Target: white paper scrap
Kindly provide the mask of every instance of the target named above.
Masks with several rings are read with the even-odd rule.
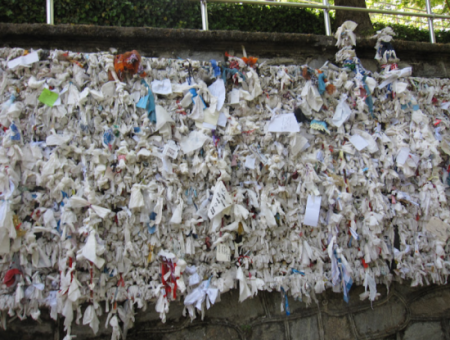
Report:
[[[200,149],[208,138],[208,137],[201,132],[196,130],[190,132],[189,136],[183,138],[180,143],[181,148],[183,152],[183,153],[187,154],[193,151]]]
[[[224,83],[223,79],[219,78],[213,84],[208,87],[208,89],[212,95],[218,99],[217,104],[216,110],[219,111],[221,110],[225,101],[225,96],[226,92]]]
[[[222,127],[226,127],[227,122],[227,118],[225,114],[222,111],[219,116],[219,118],[217,124],[218,125]]]
[[[231,254],[230,248],[226,245],[222,244],[218,244],[216,248],[216,260],[222,262],[230,262],[230,258]]]
[[[308,195],[307,204],[303,224],[314,227],[317,227],[319,218],[321,202],[321,198],[320,196]]]
[[[33,63],[39,61],[39,57],[37,52],[32,52],[25,56],[22,56],[14,59],[8,62],[7,64],[10,69],[20,66],[28,67]]]
[[[360,151],[367,147],[369,145],[367,141],[362,137],[359,135],[354,134],[350,139],[350,141],[358,151]]]
[[[240,91],[238,89],[234,89],[228,94],[229,100],[229,104],[231,105],[235,104],[239,104]]]
[[[290,114],[282,114],[274,117],[269,123],[269,127],[268,131],[271,132],[298,132],[300,131],[297,120],[296,119],[294,114],[292,113],[288,113]]]
[[[203,122],[203,127],[207,129],[215,130],[217,127],[218,126],[205,122]]]
[[[167,144],[167,145],[164,146],[163,154],[164,156],[168,156],[174,159],[176,158],[178,153],[178,149],[176,146]]]
[[[208,210],[208,216],[211,220],[212,219],[218,214],[228,207],[232,205],[232,199],[222,181],[217,182],[215,190],[212,201]]]
[[[156,94],[167,95],[172,93],[172,87],[171,83],[169,79],[165,79],[161,81],[157,80],[152,81],[151,86],[152,84],[152,92]]]
[[[246,157],[245,167],[249,169],[255,169],[256,157],[253,155],[249,156]]]
[[[448,110],[449,110],[450,104],[450,102],[446,102],[441,104],[441,109]]]
[[[449,235],[450,227],[449,225],[437,217],[431,217],[429,221],[426,226],[427,231],[433,234],[434,235],[443,242],[447,242],[446,241]]]
[[[406,161],[409,156],[410,149],[407,147],[402,147],[399,152],[397,156],[396,161],[398,165],[403,165]]]

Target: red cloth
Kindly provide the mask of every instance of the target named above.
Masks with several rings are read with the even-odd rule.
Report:
[[[8,286],[6,287],[11,287],[15,282],[15,275],[22,275],[22,272],[18,269],[12,269],[8,270],[4,278],[4,283]]]

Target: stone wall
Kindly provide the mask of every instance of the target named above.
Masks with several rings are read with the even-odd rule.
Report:
[[[383,285],[376,288],[383,295],[371,305],[369,301],[360,301],[358,295],[364,291],[363,287],[352,288],[349,305],[342,301],[342,293],[336,294],[328,290],[317,297],[317,303],[313,303],[309,306],[301,302],[289,299],[291,315],[287,316],[280,310],[281,296],[278,292],[268,293],[260,292],[257,297],[238,303],[238,291],[221,295],[221,302],[211,307],[203,321],[198,318],[192,322],[187,318],[181,317],[183,306],[182,302],[172,302],[166,324],[161,323],[159,316],[154,310],[154,304],[149,304],[146,312],[139,311],[136,315],[134,328],[128,331],[127,339],[180,340],[208,339],[221,340],[238,339],[267,340],[276,339],[329,340],[364,339],[414,340],[450,340],[450,286],[431,286],[423,288],[412,288],[405,282],[392,285],[388,292]],[[15,320],[9,323],[7,331],[0,331],[0,338],[4,340],[39,340],[62,339],[64,335],[62,323],[58,324],[49,318],[47,313],[43,310],[41,323],[31,320],[21,321]],[[110,340],[110,328],[105,329],[105,315],[100,321],[99,335],[94,336],[88,326],[74,326],[72,333],[77,339]]]

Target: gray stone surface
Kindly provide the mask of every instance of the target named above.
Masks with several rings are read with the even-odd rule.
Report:
[[[317,316],[302,318],[289,322],[289,331],[291,340],[320,340],[320,335],[318,331],[318,323]]]
[[[416,300],[411,303],[411,312],[417,315],[424,315],[437,317],[441,316],[450,315],[450,291],[446,290],[442,291],[437,291],[420,297]]]
[[[285,313],[280,311],[281,296],[279,292],[261,293],[255,298],[239,303],[237,291],[231,292],[223,295],[220,302],[207,311],[203,321],[199,315],[194,322],[182,316],[183,305],[179,302],[171,302],[166,324],[162,323],[154,309],[154,304],[149,304],[146,311],[136,310],[134,327],[128,331],[127,340],[139,340],[143,339],[162,340],[214,339],[291,340],[301,339],[319,340],[372,339],[397,340],[450,340],[450,286],[433,286],[413,288],[405,282],[391,285],[389,293],[383,285],[376,288],[381,294],[380,298],[371,305],[369,301],[360,301],[361,288],[356,287],[351,289],[349,305],[343,302],[342,295],[327,291],[317,297],[317,302],[313,302],[308,306],[303,302],[289,299],[291,315],[287,317]],[[59,340],[64,338],[63,319],[56,322],[50,319],[47,311],[43,310],[41,316],[41,322],[30,320],[20,321],[16,319],[8,321],[8,329],[0,332],[0,340]],[[105,329],[105,314],[100,319],[100,330],[96,336],[87,326],[74,325],[71,333],[78,336],[74,340],[92,339],[99,340],[110,340],[110,329]]]
[[[404,340],[439,340],[444,339],[444,334],[442,330],[440,322],[418,322],[410,325],[406,330],[403,337]]]
[[[370,308],[360,313],[355,313],[353,317],[358,334],[362,336],[368,336],[392,330],[399,326],[403,325],[407,317],[407,308],[397,299],[393,297],[388,304],[384,304],[374,309]]]
[[[353,338],[353,333],[351,332],[351,328],[349,320],[347,316],[337,317],[329,316],[324,314],[324,333],[325,339],[336,340],[344,340]]]
[[[283,322],[267,322],[262,324],[258,327],[252,327],[250,339],[255,340],[267,340],[271,339],[288,340],[285,336],[285,326]]]

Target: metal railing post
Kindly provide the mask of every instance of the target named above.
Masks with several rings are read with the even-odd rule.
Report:
[[[325,28],[326,34],[327,36],[331,36],[331,26],[330,22],[329,11],[328,9],[324,9],[324,16]],[[323,5],[327,6],[329,5],[328,0],[323,0]]]
[[[208,19],[207,4],[206,0],[202,0],[200,1],[201,5],[201,9],[202,25],[202,30],[206,31],[209,30]]]
[[[432,17],[428,17],[428,24],[429,28],[430,38],[431,43],[436,43],[435,33],[434,32],[433,19]],[[427,14],[432,14],[430,0],[426,0],[426,4]]]
[[[47,20],[47,24],[52,25],[54,24],[54,0],[46,0],[46,10]]]

